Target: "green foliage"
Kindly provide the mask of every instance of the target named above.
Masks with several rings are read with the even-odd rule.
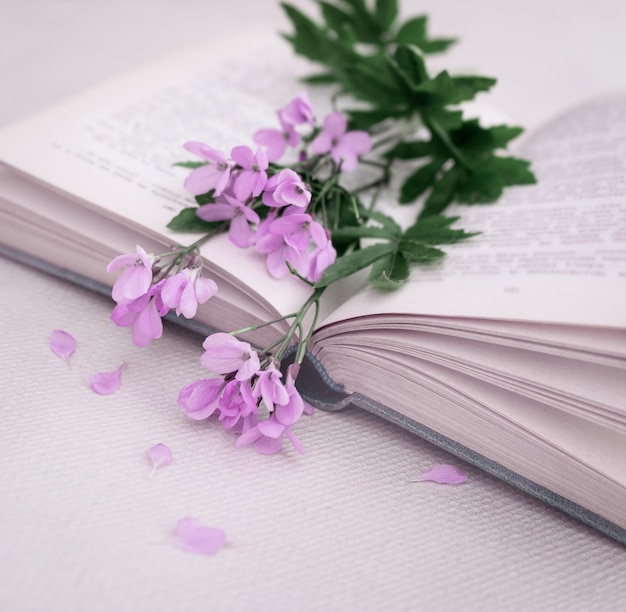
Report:
[[[338,99],[352,99],[352,108],[346,111],[350,130],[367,130],[374,139],[376,152],[367,156],[376,180],[350,191],[339,184],[340,167],[326,155],[312,155],[291,166],[310,188],[312,196],[308,211],[329,230],[337,258],[315,285],[315,296],[336,281],[361,271],[367,273],[368,283],[381,290],[395,290],[408,280],[412,264],[430,264],[446,255],[438,246],[469,239],[476,234],[451,227],[459,218],[443,216],[451,202],[470,205],[495,202],[507,186],[529,184],[536,181],[527,161],[506,155],[505,148],[522,132],[522,128],[503,125],[484,128],[477,119],[465,119],[458,105],[492,89],[497,80],[477,75],[453,75],[444,70],[431,76],[426,63],[427,54],[443,52],[457,41],[453,38],[431,38],[426,15],[399,20],[398,0],[316,0],[319,17],[314,19],[288,3],[282,4],[293,30],[284,36],[296,53],[319,65],[320,70],[303,80],[309,84],[335,84]],[[398,195],[398,204],[410,204],[420,199],[422,205],[414,224],[404,231],[393,218],[374,209],[380,188],[387,184],[395,166],[401,164],[407,171]],[[196,216],[197,207],[182,210],[167,226],[178,231],[213,233],[228,228],[228,222],[208,223]],[[248,203],[264,218],[270,209],[252,198]],[[195,197],[198,205],[214,203],[214,192]],[[206,162],[182,162],[175,165],[195,170]],[[267,172],[270,176],[280,172],[283,166],[273,163]],[[308,144],[319,132],[318,126],[302,140]],[[359,198],[364,191],[370,195],[366,207]]]
[[[385,154],[389,162],[420,160],[401,188],[399,203],[410,203],[424,196],[423,216],[440,214],[453,201],[465,204],[481,204],[497,200],[507,186],[533,183],[534,177],[527,162],[502,156],[498,152],[522,132],[521,128],[505,126],[483,128],[477,120],[465,120],[457,105],[491,89],[496,82],[493,78],[471,75],[451,75],[445,70],[431,77],[425,62],[425,55],[443,51],[456,41],[452,38],[431,38],[428,32],[428,18],[423,15],[399,22],[397,0],[318,0],[322,21],[316,22],[288,4],[283,5],[295,31],[287,37],[296,52],[323,66],[323,82],[335,82],[342,93],[366,103],[364,108],[348,111],[351,129],[364,129],[418,120],[430,132],[426,138],[417,140],[414,136],[399,136]]]
[[[184,209],[169,222],[167,226],[170,229],[175,231],[195,233],[208,233],[212,232],[217,228],[225,224],[222,222],[208,222],[201,219],[196,215],[197,207],[190,207]]]

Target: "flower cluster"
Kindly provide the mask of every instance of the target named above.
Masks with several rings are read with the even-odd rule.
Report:
[[[198,305],[206,302],[217,292],[217,286],[214,281],[200,276],[200,267],[195,256],[176,273],[168,276],[168,271],[172,268],[172,264],[165,268],[159,266],[162,257],[148,253],[140,246],[136,246],[136,254],[124,254],[113,259],[107,267],[107,272],[111,274],[121,269],[121,273],[113,285],[112,296],[117,304],[111,316],[115,324],[121,327],[131,326],[133,342],[136,346],[144,347],[153,339],[160,338],[163,331],[162,317],[172,309],[188,318],[194,318]],[[183,255],[177,255],[176,260],[182,259]]]
[[[276,360],[269,356],[260,355],[251,345],[225,333],[215,333],[207,338],[203,345],[205,352],[201,359],[202,364],[215,376],[190,383],[182,389],[178,397],[178,404],[192,419],[201,420],[216,414],[223,427],[240,435],[236,443],[237,448],[253,443],[258,451],[265,454],[271,454],[280,451],[283,445],[283,437],[287,437],[299,453],[303,453],[303,446],[291,429],[305,411],[310,412],[311,408],[306,405],[295,386],[295,380],[299,367],[296,363],[289,366],[284,383]],[[269,417],[261,421],[259,417],[265,411]]]
[[[255,133],[256,151],[244,144],[231,148],[230,157],[202,142],[187,142],[183,148],[203,159],[186,178],[184,186],[192,195],[203,197],[194,214],[206,222],[219,222],[215,229],[189,247],[176,247],[169,253],[149,254],[138,245],[134,254],[119,255],[107,267],[109,273],[120,272],[111,292],[117,304],[110,318],[119,326],[131,326],[134,344],[143,347],[163,333],[162,317],[171,310],[190,319],[196,315],[198,305],[207,302],[218,289],[214,281],[200,276],[202,264],[197,248],[215,232],[228,230],[230,241],[239,248],[253,248],[264,257],[269,274],[279,279],[291,274],[312,285],[321,279],[325,269],[335,261],[337,256],[328,227],[327,202],[329,187],[337,184],[339,173],[355,169],[359,156],[369,151],[372,145],[369,135],[361,131],[347,131],[346,117],[336,111],[327,115],[320,126],[316,124],[312,105],[304,92],[278,111],[279,129],[262,129]],[[264,350],[258,350],[235,336],[271,322],[230,333],[216,333],[206,338],[201,362],[212,376],[187,384],[178,395],[178,404],[192,419],[204,419],[213,416],[227,429],[239,435],[236,447],[253,444],[259,452],[270,454],[280,450],[286,437],[300,454],[304,449],[292,429],[303,413],[312,411],[297,391],[295,382],[311,332],[303,333],[303,322],[310,308],[318,309],[322,289],[316,288],[300,310],[276,321],[292,319],[289,329],[279,340]],[[297,342],[296,360],[282,375],[280,362],[288,348]],[[276,163],[290,147],[298,147],[298,161],[288,168]]]
[[[288,148],[303,144],[300,154],[301,163],[309,169],[315,167],[318,160],[330,158],[338,170],[351,171],[357,166],[358,156],[368,152],[372,145],[369,133],[362,131],[347,132],[346,118],[342,113],[334,112],[326,116],[321,128],[315,126],[314,113],[307,95],[303,92],[278,112],[280,129],[261,129],[252,137],[258,146],[256,151],[245,145],[234,146],[228,160],[224,153],[200,142],[186,142],[185,149],[203,158],[206,163],[190,173],[185,182],[186,189],[194,196],[212,193],[214,202],[197,207],[196,215],[207,222],[229,221],[229,237],[232,243],[242,248],[253,247],[266,257],[267,270],[274,277],[283,278],[293,271],[311,283],[318,282],[326,268],[335,261],[337,253],[331,242],[329,232],[316,218],[316,201],[302,174],[291,168],[279,168],[269,165],[278,161]],[[310,144],[310,154],[305,147]]]

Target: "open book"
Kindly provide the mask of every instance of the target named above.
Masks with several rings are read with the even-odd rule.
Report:
[[[568,112],[523,139],[515,152],[532,160],[539,185],[509,190],[497,205],[455,208],[466,230],[483,232],[470,241],[450,246],[442,263],[414,269],[406,286],[391,294],[365,287],[357,276],[331,288],[310,348],[312,355],[299,380],[309,401],[333,410],[353,403],[393,421],[626,543],[626,170],[626,95],[594,101]],[[0,133],[0,252],[104,291],[113,284],[105,269],[111,258],[141,245],[148,251],[161,252],[173,243],[190,244],[197,236],[169,232],[165,226],[179,210],[193,203],[182,187],[185,171],[171,164],[189,158],[180,145],[187,140],[200,140],[226,152],[235,144],[250,143],[255,130],[275,124],[274,112],[302,89],[297,80],[304,66],[276,42],[255,53],[253,63],[217,50],[214,42],[211,48],[192,50],[106,84]],[[297,311],[310,289],[297,279],[278,281],[267,275],[262,255],[230,245],[226,236],[217,236],[202,247],[206,275],[218,282],[219,293],[199,310],[197,319],[206,327],[228,331]],[[285,329],[277,323],[245,338],[266,345]]]

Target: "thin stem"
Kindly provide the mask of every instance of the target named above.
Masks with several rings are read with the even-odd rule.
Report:
[[[235,336],[259,329],[263,327],[271,325],[287,319],[296,317],[298,313],[291,313],[266,322],[256,325],[249,326],[235,331],[229,332],[230,335]]]
[[[458,147],[452,142],[447,131],[443,128],[439,122],[430,115],[425,112],[422,116],[424,123],[432,133],[448,150],[452,158],[461,166],[470,172],[472,171],[472,167],[470,163],[465,157]]]

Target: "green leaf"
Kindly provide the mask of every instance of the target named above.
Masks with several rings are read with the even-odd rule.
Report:
[[[396,36],[396,43],[406,45],[414,45],[421,49],[422,52],[427,54],[432,53],[439,53],[446,50],[457,41],[453,38],[428,39],[427,32],[427,28],[428,20],[427,16],[418,16],[406,21],[402,26]]]
[[[461,229],[451,229],[450,226],[460,218],[458,217],[447,217],[440,215],[435,215],[427,217],[421,218],[413,225],[406,230],[403,235],[403,241],[408,241],[415,242],[426,245],[443,244],[448,244],[455,243],[470,238],[478,234],[467,232]]]
[[[285,38],[292,43],[295,52],[314,61],[321,62],[327,61],[329,57],[327,38],[315,23],[295,7],[286,3],[281,3],[282,7],[291,21],[295,30],[293,35],[285,35]]]
[[[213,189],[207,193],[195,196],[194,198],[196,202],[199,206],[207,204],[214,203],[215,202],[214,195],[215,191]]]
[[[478,120],[469,120],[464,122],[459,128],[455,129],[450,132],[450,137],[456,146],[460,147],[466,155],[478,156],[493,151],[494,149],[505,148],[509,142],[523,132],[523,128],[502,125],[486,128],[481,127]]]
[[[337,79],[334,74],[330,73],[319,73],[303,77],[301,80],[302,82],[313,85],[322,84],[330,84],[335,83]]]
[[[398,117],[399,112],[394,109],[377,108],[369,110],[356,109],[342,111],[348,116],[349,122],[348,130],[368,130],[380,123]]]
[[[489,77],[475,76],[455,76],[450,78],[455,91],[454,96],[449,101],[450,104],[458,104],[462,102],[471,100],[475,97],[477,93],[487,91],[496,84],[497,80]]]
[[[469,204],[478,204],[495,202],[501,195],[506,186],[532,184],[536,182],[534,175],[529,168],[530,162],[512,157],[504,157],[490,156],[479,164],[475,166],[472,172],[461,182],[457,194],[458,203]]]
[[[459,41],[455,38],[439,38],[437,39],[431,39],[423,42],[420,47],[425,54],[432,54],[445,52],[449,47]]]
[[[168,223],[167,228],[175,231],[199,233],[207,233],[221,226],[224,226],[224,222],[208,222],[201,219],[196,215],[197,207],[190,207],[184,209]]]
[[[426,40],[427,32],[427,16],[423,15],[421,16],[417,16],[406,21],[401,27],[396,36],[396,43],[404,45],[415,45],[419,47]]]
[[[321,8],[323,17],[329,27],[336,32],[339,33],[343,30],[344,26],[352,23],[352,16],[331,3],[322,0],[318,2]]]
[[[437,158],[422,166],[406,180],[402,186],[399,201],[400,205],[410,203],[417,199],[424,192],[431,187],[438,173],[445,162],[445,158]]]
[[[462,176],[463,170],[455,165],[444,174],[435,184],[425,203],[422,211],[419,218],[438,214],[446,208],[454,199],[457,183]]]
[[[383,238],[388,240],[392,240],[398,236],[397,232],[392,232],[388,229],[383,227],[369,226],[352,226],[354,227],[340,228],[332,231],[332,237],[333,241],[336,239],[343,240],[348,239],[371,238]]]
[[[377,222],[391,235],[398,237],[401,235],[401,228],[393,218],[379,211],[366,209],[362,208],[361,212],[361,216],[367,219],[371,219]]]
[[[392,252],[395,248],[393,244],[384,243],[374,245],[361,249],[340,257],[324,271],[322,278],[315,285],[316,288],[325,287],[341,279],[349,276],[367,267],[376,261]]]
[[[429,109],[429,116],[438,123],[443,130],[449,131],[459,127],[463,124],[463,115],[462,111],[450,111],[443,108]]]
[[[439,249],[429,246],[427,246],[416,241],[403,239],[399,242],[398,249],[407,260],[416,263],[427,263],[441,258],[445,256],[445,253]]]
[[[358,63],[352,63],[338,68],[341,77],[341,81],[345,88],[357,98],[364,100],[381,107],[393,107],[407,102],[407,92],[406,87],[393,71],[386,61],[382,62],[375,57],[361,59]]]
[[[524,185],[536,183],[536,178],[530,168],[530,162],[523,159],[512,157],[506,157],[492,156],[488,161],[488,167],[498,174],[503,180],[505,185]]]
[[[379,289],[386,290],[394,290],[401,286],[405,282],[409,275],[409,265],[402,253],[395,251],[374,262],[368,278],[368,283]]]
[[[375,14],[377,21],[383,30],[387,32],[395,20],[398,14],[398,5],[397,0],[376,0],[375,5]]]
[[[430,80],[422,57],[411,47],[400,45],[392,57],[387,56],[388,63],[409,90],[416,91],[420,91],[418,86]]]
[[[201,161],[189,161],[185,162],[177,162],[173,164],[172,165],[172,166],[177,167],[181,167],[190,169],[194,169],[207,165],[207,162]]]
[[[405,160],[438,155],[445,153],[445,149],[438,143],[432,140],[418,140],[416,141],[409,141],[401,142],[385,153],[385,156],[391,159],[400,159]]]

